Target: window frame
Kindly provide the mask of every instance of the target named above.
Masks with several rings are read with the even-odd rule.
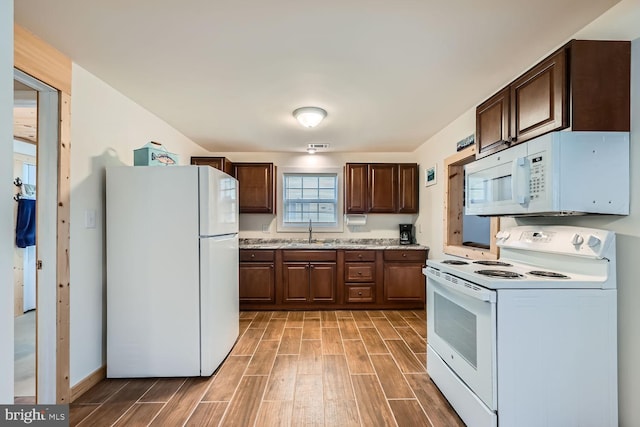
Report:
[[[335,175],[337,180],[336,226],[327,226],[313,225],[313,233],[340,232],[344,232],[343,217],[344,206],[343,187],[343,169],[327,167],[319,168],[289,168],[283,167],[278,169],[277,178],[277,192],[278,196],[276,201],[277,207],[277,217],[276,228],[277,232],[308,232],[309,228],[308,224],[290,225],[284,223],[284,199],[285,195],[284,186],[284,176],[290,174],[313,175]]]
[[[464,165],[475,161],[476,146],[472,145],[448,157],[444,161],[445,190],[444,195],[444,227],[443,252],[447,254],[472,259],[496,260],[499,256],[499,249],[496,244],[495,236],[499,229],[499,217],[491,217],[490,224],[490,249],[479,248],[463,245],[462,237],[464,208]]]

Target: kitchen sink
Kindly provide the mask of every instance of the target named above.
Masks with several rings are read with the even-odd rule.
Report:
[[[292,248],[303,247],[307,248],[322,247],[333,247],[335,246],[335,242],[313,241],[315,242],[308,243],[310,242],[290,242],[283,245],[287,248]]]

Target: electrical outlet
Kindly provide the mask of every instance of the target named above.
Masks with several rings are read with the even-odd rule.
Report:
[[[270,229],[269,224],[262,224],[262,232],[265,233],[269,234],[270,233]]]

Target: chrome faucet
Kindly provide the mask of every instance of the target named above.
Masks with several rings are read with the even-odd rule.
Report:
[[[309,227],[308,231],[309,231],[308,243],[312,243],[312,229],[313,231],[312,224],[312,220],[310,217],[309,222]]]

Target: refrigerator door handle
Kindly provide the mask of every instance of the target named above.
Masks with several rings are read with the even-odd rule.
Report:
[[[203,239],[212,239],[218,241],[228,240],[236,238],[239,235],[236,233],[228,233],[230,234],[211,235],[213,236],[201,235],[200,238]]]

